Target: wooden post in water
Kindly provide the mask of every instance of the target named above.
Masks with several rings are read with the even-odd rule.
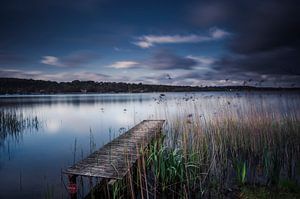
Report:
[[[98,150],[94,152],[84,159],[75,164],[64,171],[65,174],[68,174],[69,178],[69,192],[72,199],[77,199],[77,193],[76,176],[85,176],[90,178],[95,177],[103,179],[105,183],[107,188],[112,186],[116,180],[120,180],[124,178],[127,174],[130,175],[131,168],[141,156],[140,149],[144,150],[152,140],[157,138],[161,131],[164,121],[165,120],[145,120],[140,123],[121,135],[105,145]],[[109,195],[109,189],[108,192]]]
[[[69,193],[71,199],[77,199],[77,189],[78,191],[77,187],[76,178],[78,176],[74,175],[68,175],[69,181],[68,189]]]

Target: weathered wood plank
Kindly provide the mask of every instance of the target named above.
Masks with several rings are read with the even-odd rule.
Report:
[[[160,133],[164,120],[145,120],[140,123],[126,132],[105,145],[103,147],[91,154],[86,158],[82,160],[65,170],[64,173],[71,175],[76,175],[94,177],[98,177],[110,179],[120,179],[124,177],[131,167],[136,161],[140,156],[140,148],[144,149],[148,145],[150,141],[154,138]]]

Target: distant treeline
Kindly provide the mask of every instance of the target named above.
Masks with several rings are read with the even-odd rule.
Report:
[[[231,91],[254,90],[299,90],[299,88],[268,88],[245,86],[231,86],[215,87],[183,86],[159,85],[152,85],[139,83],[139,84],[130,83],[112,82],[105,82],[83,81],[75,80],[71,82],[61,82],[38,80],[28,79],[6,78],[0,78],[0,94],[40,94],[75,93],[131,93],[154,92],[185,92],[208,91]]]

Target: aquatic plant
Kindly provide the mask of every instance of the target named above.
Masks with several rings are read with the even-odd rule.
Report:
[[[152,141],[146,150],[140,150],[141,157],[123,180],[116,181],[113,187],[111,196],[117,198],[220,198],[224,196],[246,198],[253,194],[250,187],[262,188],[261,195],[269,197],[271,190],[295,190],[299,187],[300,145],[300,115],[297,109],[292,109],[288,112],[282,112],[276,109],[269,109],[263,101],[255,100],[246,105],[240,102],[240,94],[232,98],[219,98],[213,103],[219,103],[217,107],[223,107],[210,113],[204,111],[203,106],[215,106],[207,101],[207,104],[200,103],[196,98],[185,97],[176,101],[175,112],[170,113],[170,107],[167,100],[160,102],[159,106],[164,108],[166,124],[159,139]],[[212,98],[212,94],[206,98]],[[127,158],[130,154],[124,154]]]
[[[141,165],[137,167],[137,179],[133,182],[140,188],[135,190],[136,195],[145,195],[145,199],[149,194],[154,197],[163,197],[188,198],[201,197],[205,198],[214,197],[221,197],[226,192],[234,193],[241,191],[241,187],[249,185],[258,185],[270,188],[279,187],[282,179],[289,179],[296,183],[300,175],[298,170],[300,153],[300,127],[299,114],[296,110],[284,115],[279,112],[266,111],[263,106],[255,104],[248,110],[241,114],[240,110],[231,107],[233,103],[228,103],[226,99],[223,105],[227,107],[213,118],[201,113],[196,101],[191,109],[189,103],[184,106],[178,106],[178,113],[176,117],[167,115],[167,124],[163,131],[163,136],[158,141],[152,142],[143,156],[147,163],[147,170]],[[147,187],[147,194],[144,192]]]
[[[35,130],[37,131],[41,126],[41,124],[37,117],[38,116],[28,115],[24,115],[22,111],[18,111],[15,109],[0,109],[0,146],[3,145],[3,141],[5,140],[7,136],[11,137],[13,141],[18,142],[22,136],[22,134],[26,129],[30,131]]]

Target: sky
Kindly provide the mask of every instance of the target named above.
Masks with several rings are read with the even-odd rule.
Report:
[[[1,0],[0,8],[0,77],[26,78],[59,81],[83,80],[158,84],[205,86],[239,85],[289,87],[300,86],[300,0],[253,0],[249,1],[225,0],[216,1],[166,0],[137,1],[123,0],[19,0]]]

